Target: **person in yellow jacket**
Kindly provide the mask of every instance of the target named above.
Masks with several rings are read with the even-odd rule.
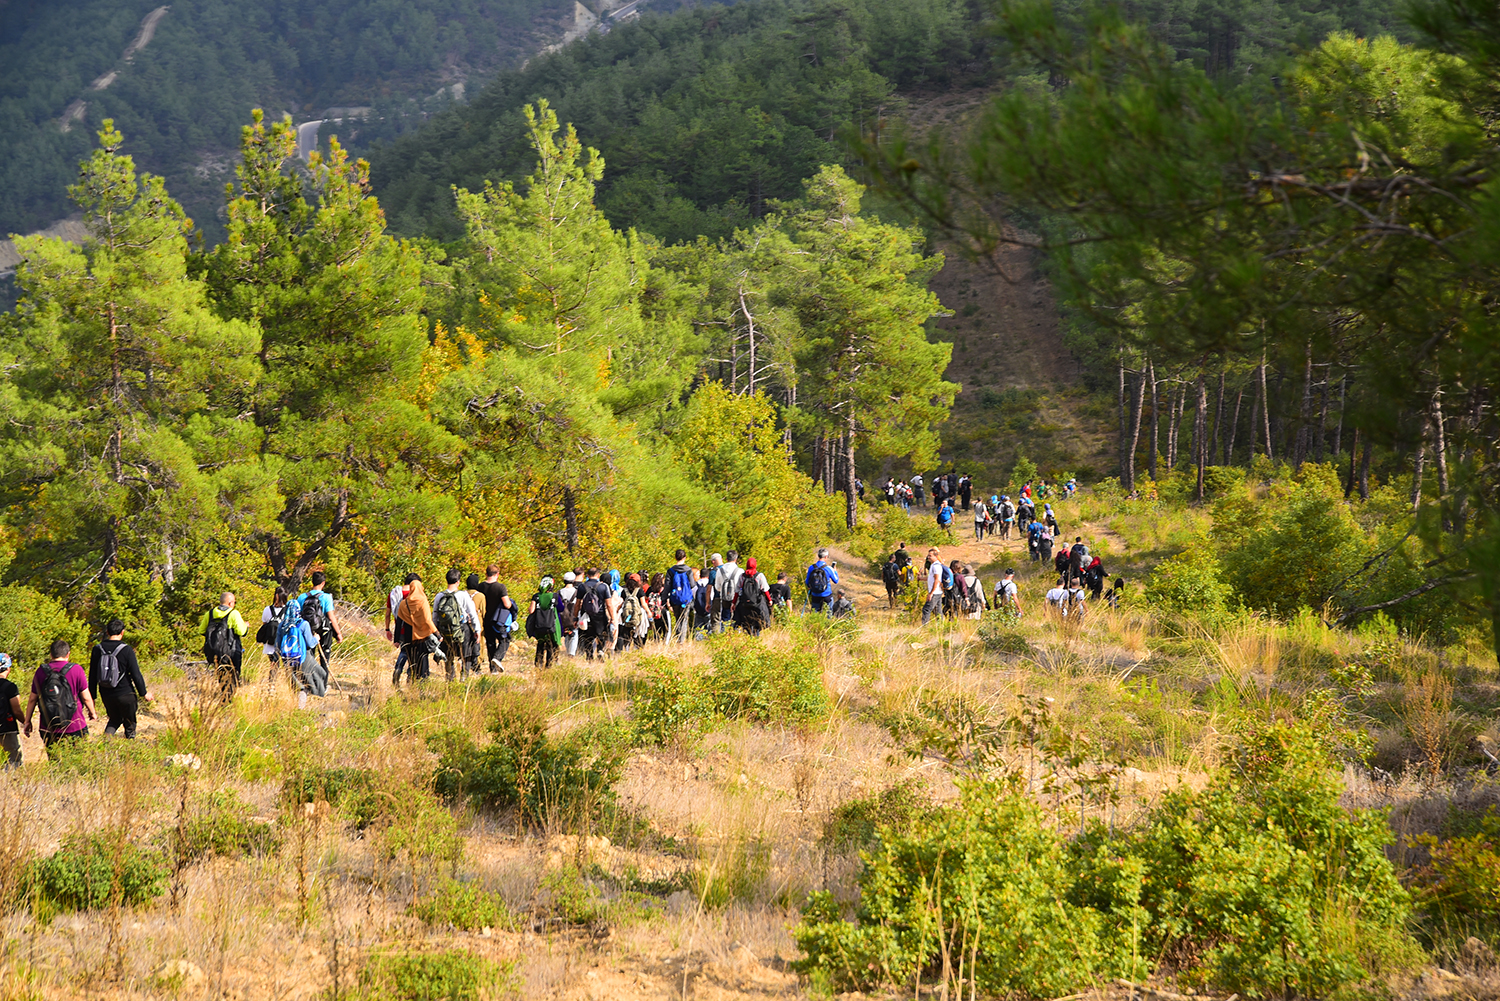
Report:
[[[235,607],[236,595],[226,591],[221,596],[219,604],[205,612],[200,621],[199,628],[204,637],[204,656],[210,668],[216,670],[227,696],[240,684],[243,652],[243,640],[247,632],[247,624]]]

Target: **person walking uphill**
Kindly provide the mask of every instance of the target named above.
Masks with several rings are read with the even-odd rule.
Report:
[[[107,717],[104,735],[110,737],[123,730],[124,739],[135,739],[139,700],[150,701],[135,650],[123,641],[124,623],[116,617],[105,625],[105,638],[95,645],[91,653],[88,681],[90,696],[101,700]]]
[[[666,574],[669,607],[672,615],[676,639],[680,642],[685,642],[693,635],[693,608],[697,582],[694,570],[687,563],[685,549],[678,548],[675,554],[676,562]]]
[[[303,618],[319,638],[316,653],[326,671],[334,640],[343,641],[342,632],[336,617],[334,598],[325,590],[326,574],[322,571],[315,571],[311,576],[312,587],[306,592],[298,596]]]
[[[70,661],[71,646],[66,640],[58,639],[51,644],[49,662],[38,668],[32,679],[29,701],[25,715],[25,734],[29,737],[33,731],[33,722],[39,707],[41,712],[37,727],[45,745],[49,747],[61,740],[86,736],[88,731],[87,719],[97,719],[94,703],[88,691],[87,675],[82,667]]]
[[[9,653],[0,653],[0,746],[6,753],[8,758],[6,768],[18,768],[22,762],[20,739],[20,721],[23,714],[19,698],[19,688],[8,678],[13,664]]]
[[[739,591],[735,601],[734,618],[737,625],[752,636],[758,636],[763,628],[767,627],[771,620],[770,591],[765,575],[759,572],[756,558],[749,557],[744,572],[740,579]]]
[[[426,681],[430,675],[429,657],[435,655],[440,661],[445,659],[439,645],[437,629],[422,581],[418,576],[413,574],[408,589],[397,610],[397,617],[408,626],[410,639],[407,644],[407,670],[409,681]]]
[[[464,679],[471,673],[478,673],[478,640],[482,624],[473,601],[467,591],[462,589],[460,581],[462,574],[456,569],[450,569],[446,575],[446,588],[435,597],[432,604],[434,622],[442,638],[446,655],[445,666],[446,680],[453,681],[456,669]]]
[[[217,673],[225,697],[231,696],[240,682],[243,651],[243,640],[248,630],[247,624],[236,608],[236,595],[227,591],[222,593],[219,604],[205,612],[200,620],[199,629],[204,638],[204,656],[210,669]]]
[[[541,579],[537,593],[532,597],[525,624],[527,636],[537,641],[533,665],[537,668],[551,668],[561,642],[561,624],[557,606],[557,596],[552,590],[553,578],[548,576]]]
[[[832,597],[834,585],[840,582],[835,567],[827,561],[828,549],[818,548],[815,561],[808,568],[804,579],[812,612],[824,612]]]

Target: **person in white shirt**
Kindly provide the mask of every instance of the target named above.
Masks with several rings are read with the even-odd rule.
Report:
[[[457,603],[464,633],[462,637],[445,637],[445,645],[449,646],[447,659],[445,663],[447,680],[453,681],[455,666],[460,667],[460,677],[479,673],[479,641],[482,636],[482,623],[472,599],[461,583],[461,572],[451,568],[446,574],[446,590],[436,596],[433,602],[434,618],[440,623],[444,620],[438,610],[443,604],[451,600]]]
[[[1057,612],[1065,618],[1067,613],[1068,591],[1060,582],[1052,588],[1048,590],[1045,597],[1049,607]]]
[[[942,614],[944,590],[943,586],[944,574],[944,566],[937,548],[929,548],[927,555],[928,559],[927,574],[927,598],[923,606],[922,625],[926,625],[932,616]]]
[[[577,574],[571,570],[563,574],[564,586],[558,591],[558,602],[555,607],[562,609],[571,609],[577,594]],[[576,656],[579,640],[579,634],[576,627],[573,631],[562,633],[562,649],[569,656]]]
[[[1001,581],[995,585],[993,607],[1003,612],[1007,612],[1017,618],[1022,614],[1017,585],[1014,579],[1015,570],[1008,567]]]
[[[973,504],[973,512],[976,540],[981,540],[984,538],[987,522],[987,510],[986,506],[982,500],[976,500]]]
[[[729,550],[725,562],[717,568],[714,578],[714,584],[719,601],[718,632],[728,627],[725,624],[733,622],[733,607],[744,571],[736,562],[738,554],[735,550]]]

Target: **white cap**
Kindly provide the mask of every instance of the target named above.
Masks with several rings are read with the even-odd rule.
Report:
[[[564,583],[572,583],[576,581],[576,575],[571,571],[567,571],[563,576]]]

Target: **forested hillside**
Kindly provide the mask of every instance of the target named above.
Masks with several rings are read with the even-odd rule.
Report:
[[[145,45],[125,56],[156,0],[14,0],[0,5],[0,236],[53,224],[70,211],[66,191],[103,118],[113,118],[129,136],[130,150],[142,165],[165,176],[212,241],[224,232],[217,212],[240,130],[253,106],[304,120],[330,106],[376,106],[379,114],[394,116],[418,110],[409,100],[432,98],[438,89],[519,61],[553,37],[560,21],[571,16],[572,4],[561,0],[323,0],[175,0],[160,18]]]
[[[801,181],[823,162],[847,161],[846,134],[899,118],[909,96],[951,89],[1046,85],[1029,61],[1018,59],[985,28],[989,7],[957,0],[762,0],[729,8],[703,7],[641,20],[534,60],[522,71],[503,74],[467,106],[448,110],[417,132],[372,153],[372,179],[397,232],[452,238],[461,230],[449,186],[478,187],[486,178],[517,177],[526,170],[528,147],[516,114],[524,103],[546,97],[610,165],[601,185],[601,206],[616,226],[641,228],[668,242],[704,235],[717,238],[765,212],[773,199],[794,197]],[[1314,44],[1332,30],[1403,34],[1395,0],[1364,0],[1312,9],[1279,0],[1218,4],[1166,1],[1129,5],[1174,51],[1220,77],[1249,74],[1283,59],[1298,45]],[[1059,4],[1065,16],[1082,16],[1083,3]]]

